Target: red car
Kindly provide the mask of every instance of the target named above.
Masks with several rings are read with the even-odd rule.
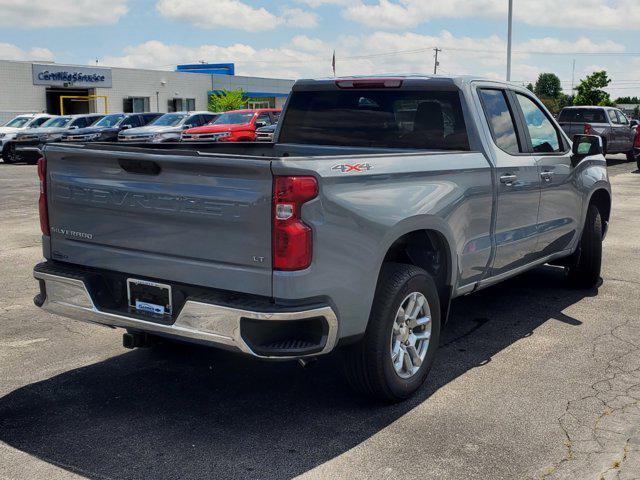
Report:
[[[255,131],[258,128],[276,123],[280,114],[281,109],[249,109],[229,111],[222,114],[212,123],[199,127],[192,128],[182,132],[181,141],[203,141],[240,142],[244,141],[249,142],[255,141]]]

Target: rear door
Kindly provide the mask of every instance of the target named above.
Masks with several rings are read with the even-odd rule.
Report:
[[[524,143],[523,128],[514,110],[514,100],[512,91],[495,88],[482,88],[478,91],[494,144],[498,194],[495,230],[494,234],[496,249],[492,271],[493,276],[502,274],[522,266],[533,260],[537,242],[537,221],[540,196],[540,183],[539,170],[535,158],[527,149]]]
[[[71,148],[57,145],[46,148],[49,178],[48,195],[51,231],[51,255],[53,259],[153,278],[262,295],[271,295],[271,204],[272,178],[269,159],[215,156],[184,150],[161,151],[120,147],[95,147]]]
[[[606,111],[610,124],[610,133],[608,137],[608,143],[607,147],[608,151],[613,152],[620,152],[623,148],[623,137],[620,123],[615,110],[611,109],[607,109]]]

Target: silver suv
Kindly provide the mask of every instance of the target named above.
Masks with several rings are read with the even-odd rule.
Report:
[[[606,154],[623,153],[627,155],[627,160],[632,162],[636,159],[634,151],[634,143],[637,126],[633,125],[621,110],[609,107],[589,106],[582,106],[578,107],[564,107],[560,113],[558,119],[560,125],[570,138],[577,134],[592,134],[602,137]]]

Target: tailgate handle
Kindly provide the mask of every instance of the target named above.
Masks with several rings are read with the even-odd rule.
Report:
[[[118,159],[118,163],[122,169],[129,173],[137,174],[150,175],[157,175],[160,173],[161,169],[159,165],[156,162],[144,160],[122,159]]]

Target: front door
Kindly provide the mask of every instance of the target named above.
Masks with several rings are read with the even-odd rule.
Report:
[[[579,217],[582,209],[581,196],[576,183],[571,162],[571,149],[555,123],[534,97],[521,93],[516,93],[517,110],[526,128],[524,129],[526,146],[534,155],[539,169],[541,182],[541,196],[537,227],[538,239],[536,257],[541,258],[567,249],[578,233]]]
[[[517,118],[514,113],[513,93],[500,89],[479,89],[482,105],[492,134],[493,140],[497,147],[495,162],[498,188],[496,216],[494,234],[496,248],[491,272],[492,276],[502,274],[534,261],[537,241],[537,222],[540,197],[540,180],[539,169],[534,156],[529,152],[524,144],[523,127],[517,123]]]

